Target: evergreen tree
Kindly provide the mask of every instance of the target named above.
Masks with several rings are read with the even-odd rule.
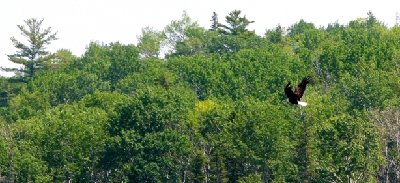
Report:
[[[235,10],[231,12],[230,12],[228,16],[226,16],[226,22],[228,25],[219,24],[219,27],[223,28],[222,33],[228,35],[240,35],[244,33],[248,33],[249,32],[247,28],[251,23],[254,23],[254,21],[251,21],[246,18],[246,16],[240,17],[241,11],[239,10]]]
[[[22,73],[22,77],[32,77],[39,69],[43,68],[45,63],[50,60],[51,60],[52,56],[46,49],[46,45],[49,45],[53,40],[57,40],[56,33],[52,33],[51,27],[45,28],[47,29],[42,29],[42,24],[43,20],[38,20],[33,18],[23,21],[26,23],[27,27],[23,25],[17,25],[20,30],[22,35],[28,38],[28,44],[25,44],[19,41],[14,37],[11,37],[11,41],[18,50],[15,54],[8,55],[10,61],[18,64],[22,64],[24,68],[0,68],[1,70],[9,72],[17,72]]]

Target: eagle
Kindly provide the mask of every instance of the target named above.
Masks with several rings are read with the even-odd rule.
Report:
[[[291,82],[288,83],[285,88],[284,91],[287,97],[287,101],[293,104],[296,104],[301,106],[305,106],[309,105],[305,102],[300,101],[306,89],[307,84],[311,82],[311,81],[310,77],[304,77],[301,82],[297,87],[293,93],[293,91],[291,86]]]

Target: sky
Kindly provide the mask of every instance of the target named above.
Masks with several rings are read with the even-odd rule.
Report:
[[[19,67],[8,61],[7,55],[17,52],[9,38],[13,36],[22,41],[26,40],[21,35],[17,25],[24,25],[24,20],[31,18],[43,19],[43,28],[51,27],[53,31],[57,33],[58,40],[52,42],[48,47],[49,51],[54,52],[60,49],[67,49],[77,56],[81,56],[90,42],[95,41],[102,43],[119,42],[125,44],[136,44],[137,38],[141,33],[141,29],[145,27],[151,27],[157,30],[161,30],[173,20],[179,20],[184,11],[202,27],[210,28],[212,12],[216,12],[219,17],[219,21],[223,23],[225,15],[234,10],[240,10],[250,20],[256,21],[248,28],[260,35],[264,34],[266,29],[271,29],[279,25],[287,28],[302,19],[313,23],[317,26],[326,26],[330,23],[337,22],[341,24],[346,24],[352,20],[367,17],[367,12],[371,11],[377,18],[389,27],[396,24],[396,15],[400,13],[400,0],[295,0],[185,0],[143,0],[139,1],[131,0],[1,0],[0,5],[0,67]],[[9,74],[0,71],[0,75],[10,76]]]

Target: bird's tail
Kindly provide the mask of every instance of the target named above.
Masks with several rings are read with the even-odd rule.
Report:
[[[298,101],[298,105],[303,106],[304,107],[308,105],[308,103],[304,102]]]

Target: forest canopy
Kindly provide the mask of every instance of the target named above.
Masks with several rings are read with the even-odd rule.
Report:
[[[265,35],[258,35],[247,27],[254,22],[236,9],[220,20],[217,13],[210,15],[211,27],[201,27],[184,12],[180,20],[174,20],[162,30],[156,30],[150,27],[143,28],[137,44],[123,44],[116,42],[105,44],[91,42],[82,56],[75,56],[66,48],[53,53],[47,52],[44,48],[23,60],[11,57],[26,64],[21,73],[9,78],[0,77],[0,182],[243,182],[400,182],[400,80],[400,26],[388,27],[369,12],[366,18],[351,21],[344,25],[333,23],[325,27],[317,27],[311,22],[301,20],[287,28],[280,26],[266,29]],[[285,102],[284,86],[290,81],[296,84],[305,76],[313,78],[302,99],[308,103],[307,107],[299,107]],[[49,29],[45,29],[50,37],[43,37],[47,44],[56,39]],[[32,49],[41,42],[35,39]]]

